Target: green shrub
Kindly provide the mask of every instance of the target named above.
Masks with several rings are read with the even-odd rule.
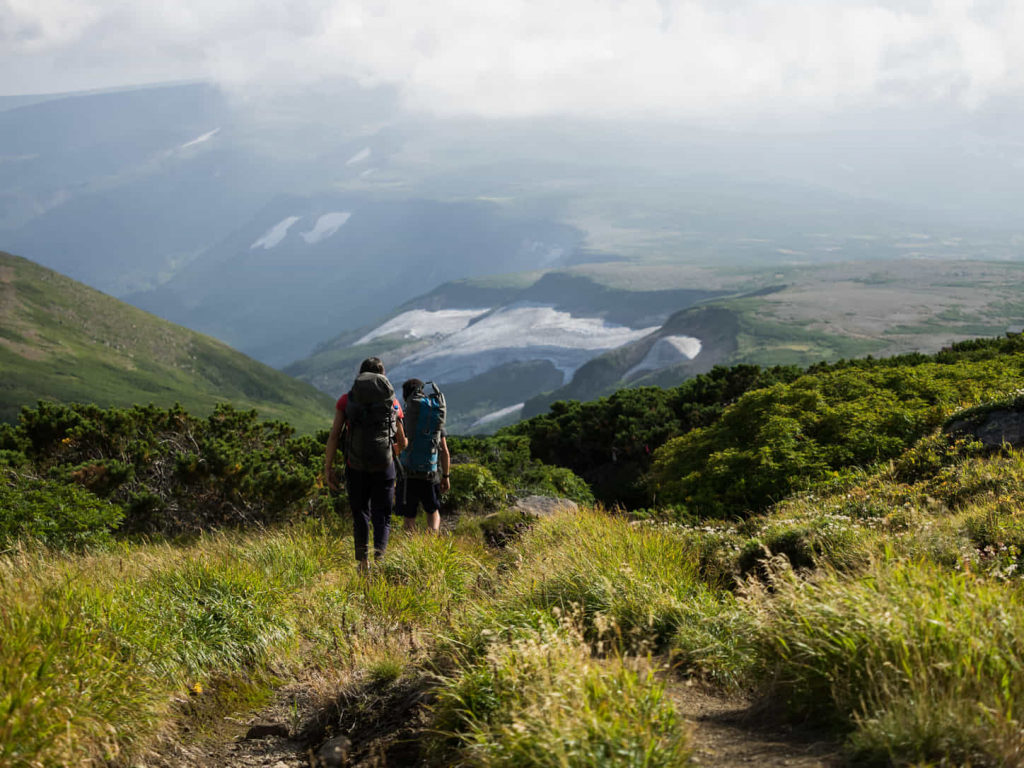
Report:
[[[509,493],[487,468],[476,464],[460,464],[451,466],[450,488],[444,499],[444,507],[462,512],[493,510],[507,501]]]
[[[662,503],[682,503],[706,516],[749,515],[844,468],[868,466],[897,456],[940,424],[945,416],[960,403],[980,399],[990,392],[1001,391],[1020,379],[1024,357],[1017,356],[956,366],[925,364],[909,367],[880,367],[874,370],[849,369],[808,375],[791,384],[782,384],[745,394],[714,424],[671,440],[656,452],[650,485]]]
[[[47,480],[32,480],[9,470],[0,472],[0,546],[7,547],[19,539],[33,539],[50,546],[61,548],[76,548],[108,541],[111,533],[119,526],[124,516],[120,508],[76,486]]]
[[[34,470],[53,479],[81,486],[124,507],[126,515],[122,529],[128,532],[178,534],[231,525],[265,524],[328,510],[327,495],[320,482],[325,445],[312,437],[295,438],[291,428],[279,422],[259,422],[256,413],[219,405],[208,419],[196,419],[179,407],[163,410],[152,406],[123,409],[101,409],[94,406],[41,403],[37,409],[24,409],[18,428],[6,428],[0,439],[4,449],[24,453]]]
[[[598,499],[608,505],[624,505],[628,508],[649,506],[653,500],[642,479],[650,469],[653,452],[669,439],[717,422],[726,407],[745,392],[793,380],[802,373],[796,366],[762,367],[742,364],[730,367],[719,366],[674,388],[646,387],[620,390],[609,396],[583,403],[573,401],[552,403],[549,412],[498,431],[498,438],[521,436],[528,438],[530,454],[544,463],[570,469],[592,485]]]
[[[496,437],[449,438],[449,445],[455,466],[468,463],[483,467],[492,473],[495,479],[516,496],[535,494],[569,498],[580,504],[593,504],[594,497],[588,484],[570,470],[560,467],[547,465],[532,457],[529,440],[524,436],[501,435]]]

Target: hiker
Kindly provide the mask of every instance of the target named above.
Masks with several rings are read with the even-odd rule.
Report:
[[[424,393],[425,383],[414,378],[404,382],[402,387],[405,404],[404,426],[409,445],[400,455],[402,475],[398,488],[398,511],[403,517],[403,531],[414,531],[418,509],[421,504],[426,514],[428,531],[438,532],[440,527],[440,495],[449,489],[450,458],[444,425],[446,416],[446,405],[443,395],[431,381],[432,394]]]
[[[325,480],[330,490],[337,491],[341,485],[333,466],[339,442],[344,430],[345,484],[353,516],[355,553],[359,571],[369,572],[368,550],[369,528],[372,522],[375,559],[383,557],[388,543],[391,516],[394,509],[396,477],[395,457],[407,444],[402,422],[403,413],[379,358],[370,357],[363,361],[350,391],[339,398],[326,450]]]

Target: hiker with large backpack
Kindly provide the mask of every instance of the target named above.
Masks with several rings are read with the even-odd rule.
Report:
[[[372,523],[375,559],[383,557],[388,543],[391,516],[394,510],[396,478],[396,457],[407,445],[402,422],[403,411],[394,395],[394,389],[386,377],[382,363],[376,356],[365,359],[350,391],[339,398],[326,450],[325,469],[325,482],[331,490],[338,491],[341,485],[333,466],[339,443],[343,444],[345,459],[345,485],[353,515],[355,554],[359,569],[366,573],[369,569],[368,551],[369,529]]]
[[[400,454],[402,477],[398,486],[398,511],[404,519],[403,530],[414,531],[416,515],[421,504],[427,517],[428,530],[438,532],[440,527],[440,495],[449,489],[450,458],[445,431],[446,405],[444,397],[433,382],[429,382],[432,392],[427,395],[424,382],[418,379],[410,379],[403,383],[403,398],[405,402],[404,429],[409,444]]]

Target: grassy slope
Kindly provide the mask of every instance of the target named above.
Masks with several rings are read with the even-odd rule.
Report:
[[[431,764],[683,766],[688,758],[687,733],[666,690],[690,679],[761,695],[777,718],[816,723],[841,738],[853,765],[1017,765],[1024,750],[1018,703],[1024,697],[1022,600],[1024,453],[1007,446],[991,451],[938,431],[913,442],[893,460],[827,475],[814,487],[740,523],[704,520],[698,525],[634,521],[596,509],[542,519],[504,551],[484,548],[481,534],[496,521],[465,516],[451,536],[397,536],[374,578],[357,578],[336,515],[276,530],[211,535],[185,543],[130,543],[73,555],[22,544],[0,556],[0,674],[12,683],[2,705],[15,716],[0,721],[0,761],[99,764],[119,751],[126,761],[211,699],[236,676],[259,682],[270,673],[314,681],[332,712],[331,686],[365,683],[366,702],[401,684],[434,689],[423,738],[431,743]],[[968,400],[988,403],[1007,389],[1001,380]],[[671,658],[671,669],[652,675],[650,659]],[[873,409],[877,420],[899,415],[892,403]],[[941,415],[961,414],[956,401],[943,404]],[[1003,408],[1024,409],[1022,401],[999,399]],[[511,527],[520,518],[506,513],[496,520]]]
[[[228,402],[240,408],[256,408],[264,418],[285,419],[300,431],[310,432],[327,426],[331,411],[331,399],[309,386],[257,362],[215,340],[167,322],[24,259],[0,252],[0,414],[0,420],[14,421],[21,407],[43,399],[67,402],[88,402],[103,406],[127,406],[141,402],[167,406],[180,402],[193,413],[208,413],[216,402]]]
[[[187,722],[173,701],[188,701],[187,689],[207,689],[186,710],[218,705],[233,674],[261,681],[269,670],[315,683],[330,708],[332,685],[353,692],[363,680],[369,698],[404,680],[436,689],[428,730],[442,735],[431,764],[518,765],[685,765],[686,731],[664,690],[689,678],[764,695],[778,717],[801,723],[811,719],[845,738],[852,764],[1016,764],[1023,743],[1015,703],[1024,694],[1019,637],[1024,625],[1019,585],[1021,454],[1009,450],[998,457],[955,459],[936,475],[881,469],[831,491],[789,500],[767,515],[743,525],[640,525],[591,510],[542,521],[508,552],[483,549],[477,522],[467,518],[452,537],[397,536],[377,578],[359,580],[341,545],[346,532],[314,524],[242,536],[217,534],[183,546],[139,544],[76,557],[30,550],[0,557],[0,579],[13,587],[0,592],[0,621],[10,641],[0,656],[18,715],[0,729],[3,757],[83,764],[120,751],[123,759],[145,748],[155,733]],[[656,680],[643,660],[651,653],[671,655],[675,672]],[[807,572],[795,579],[781,559],[774,565],[756,564],[763,551],[787,555]],[[752,581],[739,591],[730,588],[740,574],[772,570],[772,590]],[[570,745],[577,759],[560,761]],[[217,631],[198,631],[214,619]]]

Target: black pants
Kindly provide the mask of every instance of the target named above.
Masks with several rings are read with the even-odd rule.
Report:
[[[395,491],[395,469],[393,463],[387,470],[376,472],[367,472],[346,468],[346,485],[353,516],[354,528],[355,555],[357,560],[367,560],[368,554],[369,527],[372,521],[375,558],[379,559],[384,555],[389,538],[391,517],[394,509]]]
[[[438,511],[440,506],[440,483],[432,479],[420,478],[406,478],[398,486],[397,512],[405,518],[415,519],[420,503],[428,515]]]

